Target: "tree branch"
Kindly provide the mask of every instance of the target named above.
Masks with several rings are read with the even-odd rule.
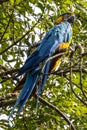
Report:
[[[75,92],[73,88],[72,82],[73,84],[72,79],[72,59],[73,55],[71,56],[70,57],[70,62],[71,60],[70,65],[70,83],[71,89],[73,93],[76,97],[76,98],[82,102],[83,104],[87,106],[87,103],[82,100]],[[80,49],[80,56],[81,54],[80,59],[80,69],[79,67],[80,71],[79,70],[80,74],[80,86],[79,89],[80,87],[82,92],[82,66],[81,68],[82,64],[81,62],[82,60],[82,56],[81,58],[82,54],[82,47],[79,45],[77,45],[75,49],[75,51],[78,49]],[[73,54],[74,54],[74,53],[73,52]],[[84,95],[84,94],[83,93],[83,95]]]
[[[64,114],[60,109],[52,104],[45,100],[41,97],[39,95],[39,101],[46,105],[50,108],[55,111],[62,117],[63,117],[63,118],[70,126],[72,130],[76,130],[72,123]],[[3,97],[0,97],[0,107],[4,107],[5,105],[5,107],[9,105],[11,105],[15,103],[16,99],[9,100],[9,101],[6,99],[11,98],[12,98],[12,96],[16,97],[17,95],[17,93],[10,93],[5,96]],[[37,95],[35,95],[35,98],[37,98]]]
[[[38,23],[41,19],[42,15],[38,20],[30,29],[30,30],[27,31],[24,35],[11,45],[5,49],[1,52],[0,51],[0,55],[1,55],[7,51],[12,47],[22,40],[25,36],[29,34]]]
[[[0,73],[0,77],[1,77],[5,76],[9,74],[12,75],[14,73],[18,72],[20,70],[18,69],[13,69],[9,70],[4,71],[6,72],[2,72]],[[16,76],[15,75],[15,77],[16,77]]]
[[[0,43],[1,42],[7,30],[12,19],[13,11],[12,12],[10,16],[9,20],[4,32],[3,33],[0,39]]]
[[[0,4],[4,4],[2,3],[7,2],[10,0],[0,0]]]
[[[0,69],[4,69],[2,70],[7,71],[7,68],[1,64],[0,65]]]
[[[71,122],[63,113],[60,109],[52,104],[45,100],[41,97],[39,97],[40,102],[41,102],[46,105],[50,108],[55,111],[62,117],[63,117],[63,118],[70,126],[72,130],[76,130],[72,123]]]

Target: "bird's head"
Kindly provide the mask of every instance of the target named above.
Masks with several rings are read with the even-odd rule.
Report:
[[[66,21],[72,24],[73,25],[75,18],[75,14],[72,12],[67,12],[69,13],[65,13],[61,15],[60,15],[56,21],[56,25],[57,24],[61,22]]]

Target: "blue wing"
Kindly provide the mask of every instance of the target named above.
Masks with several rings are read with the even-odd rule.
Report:
[[[42,70],[41,66],[43,66],[45,62],[47,59],[47,58],[51,57],[62,43],[65,43],[70,41],[72,35],[72,31],[71,26],[68,22],[62,22],[60,23],[49,30],[41,42],[39,46],[35,49],[31,55],[29,55],[24,65],[20,70],[18,74],[18,76],[19,76],[24,73],[28,72],[28,73],[25,84],[14,106],[10,115],[11,116],[14,110],[19,103],[20,103],[20,106],[18,112],[20,112],[20,111],[26,102],[27,100],[30,96],[35,86],[39,76],[40,76],[40,72],[42,71],[41,68]],[[47,79],[47,77],[44,73],[42,76],[42,83],[41,88],[43,89],[45,83]],[[43,72],[46,73],[50,72],[49,71],[50,65],[50,61],[49,61],[44,68]]]
[[[49,57],[53,55],[54,51],[55,52],[59,45],[65,42],[69,42],[72,35],[72,31],[71,26],[68,22],[61,22],[60,24],[56,25],[48,31],[41,43],[35,50],[31,55],[29,55],[24,65],[20,70],[18,76],[33,69],[37,68],[38,65]]]

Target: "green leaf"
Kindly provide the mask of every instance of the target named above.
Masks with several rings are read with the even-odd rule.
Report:
[[[23,0],[16,0],[16,4],[18,4]]]
[[[44,10],[44,5],[42,3],[38,2],[37,7],[39,7],[43,12]]]
[[[11,5],[14,5],[14,0],[10,0]]]

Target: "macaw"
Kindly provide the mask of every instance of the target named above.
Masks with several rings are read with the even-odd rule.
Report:
[[[40,95],[43,90],[48,76],[45,74],[56,70],[57,70],[59,65],[61,61],[61,58],[58,59],[57,57],[52,60],[48,60],[48,59],[56,54],[60,53],[60,52],[62,49],[65,50],[68,48],[72,40],[72,26],[74,22],[75,18],[75,16],[73,12],[69,12],[64,14],[63,14],[58,17],[55,24],[46,34],[37,48],[28,56],[26,61],[22,68],[20,69],[18,75],[16,76],[19,76],[25,73],[27,74],[26,80],[23,88],[20,93],[14,106],[10,114],[11,117],[14,111],[14,110],[18,104],[20,105],[18,109],[18,113],[19,113],[25,104],[28,99],[31,95],[32,92],[36,86],[37,84],[38,86],[38,92]]]

